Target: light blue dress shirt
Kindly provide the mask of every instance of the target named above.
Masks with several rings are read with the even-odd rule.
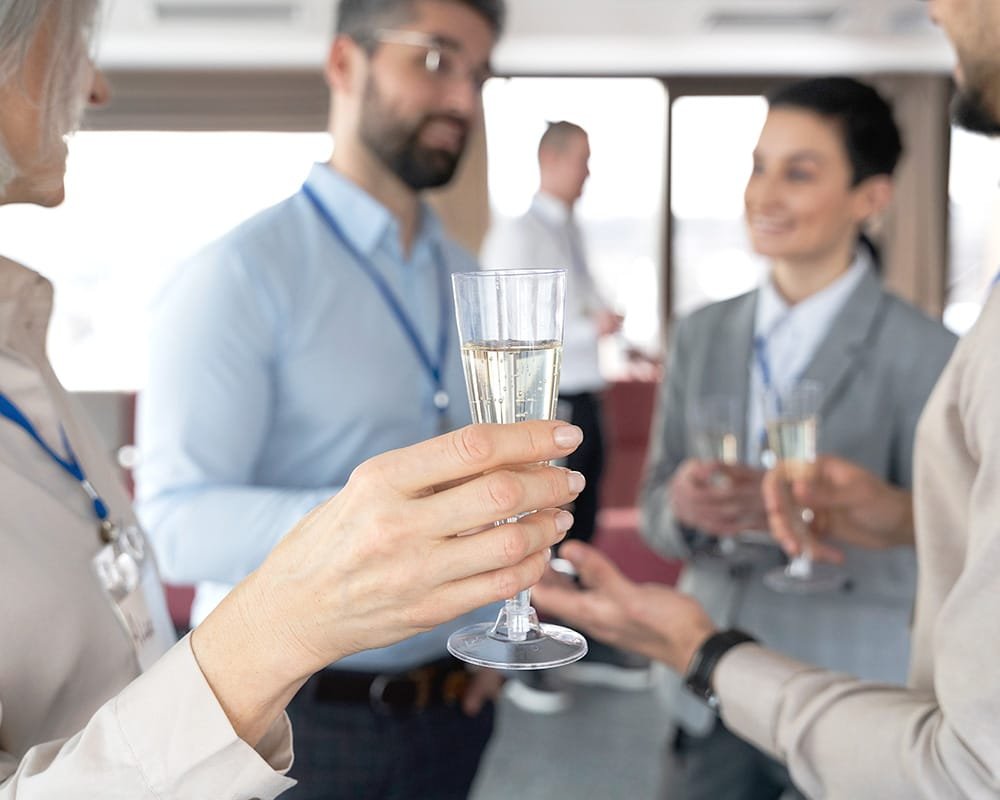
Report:
[[[166,580],[200,584],[193,618],[199,622],[228,589],[260,564],[279,539],[307,511],[340,490],[356,466],[369,457],[437,435],[440,422],[434,403],[435,385],[376,286],[302,191],[247,221],[188,261],[158,299],[153,314],[149,381],[139,403],[138,439],[142,460],[137,474],[138,508],[154,542]],[[453,428],[470,422],[450,290],[450,272],[476,270],[474,258],[446,237],[438,220],[425,205],[410,257],[403,256],[396,219],[369,195],[325,165],[314,166],[307,183],[337,221],[355,249],[367,256],[404,305],[429,353],[437,355],[441,323],[449,326],[443,384],[451,399],[448,421]],[[392,647],[358,654],[335,665],[360,670],[403,669],[444,656],[447,635],[462,624],[489,619],[493,610],[482,610]]]
[[[771,386],[783,390],[794,385],[811,361],[820,345],[826,338],[835,319],[864,276],[874,268],[871,257],[864,248],[859,248],[849,269],[828,286],[796,304],[790,306],[783,298],[768,275],[760,286],[754,321],[754,337],[763,339]],[[746,463],[755,464],[759,462],[765,432],[763,402],[766,381],[758,358],[751,359],[750,400],[747,404],[747,423],[748,439],[746,449]]]

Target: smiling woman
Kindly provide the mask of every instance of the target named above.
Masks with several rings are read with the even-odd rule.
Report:
[[[901,548],[879,553],[850,551],[846,562],[855,591],[798,596],[793,602],[763,586],[764,574],[782,562],[779,552],[740,542],[764,525],[761,492],[764,427],[762,400],[770,390],[785,391],[807,380],[822,384],[822,450],[851,458],[902,490],[912,485],[912,446],[917,417],[954,344],[950,333],[880,287],[875,251],[862,236],[863,224],[887,206],[901,143],[888,106],[871,88],[850,79],[828,78],[795,83],[771,95],[766,119],[753,153],[753,168],[744,193],[746,220],[754,250],[768,261],[768,275],[757,290],[708,306],[678,321],[672,331],[670,360],[651,439],[652,454],[642,493],[643,531],[648,542],[663,555],[687,560],[679,586],[717,611],[715,623],[740,627],[784,653],[867,678],[899,683],[905,679],[910,611],[915,590],[916,566],[912,551]],[[726,797],[736,786],[795,791],[788,774],[775,762],[729,733],[709,710],[683,693],[679,677],[672,682],[679,759],[671,764],[669,784],[676,793],[686,784],[705,786],[705,794],[685,794],[690,798]],[[742,440],[742,463],[733,465],[703,460],[688,425],[712,398],[732,399],[740,409],[736,435]]]

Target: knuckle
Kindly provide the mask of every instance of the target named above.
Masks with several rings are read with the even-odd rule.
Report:
[[[471,467],[482,467],[490,461],[494,451],[494,444],[488,427],[484,425],[471,425],[463,428],[456,432],[451,438],[454,450],[461,463]]]
[[[518,564],[531,553],[531,543],[526,529],[528,524],[527,522],[506,527],[502,545],[505,564],[510,565]]]
[[[496,597],[499,599],[512,597],[531,583],[525,582],[523,577],[516,568],[508,568],[495,573],[495,581]]]
[[[565,469],[549,467],[545,470],[544,474],[550,499],[557,504],[565,499],[573,497],[576,493],[572,491],[569,486],[569,474]]]
[[[380,457],[376,457],[361,463],[353,469],[349,478],[349,483],[360,484],[367,484],[375,482],[381,473]]]
[[[510,472],[503,471],[490,474],[487,478],[485,488],[488,502],[491,507],[502,514],[508,514],[516,511],[523,498],[524,492],[520,481]]]

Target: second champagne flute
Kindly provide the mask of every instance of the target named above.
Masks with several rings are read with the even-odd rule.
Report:
[[[775,469],[785,485],[785,490],[795,506],[791,484],[796,481],[812,481],[815,475],[820,423],[821,386],[817,381],[804,380],[787,389],[771,389],[765,393],[765,417],[768,445],[775,458]],[[838,566],[812,561],[812,547],[816,521],[813,509],[798,506],[795,510],[794,521],[803,551],[791,560],[786,567],[773,570],[765,575],[764,582],[775,591],[802,594],[834,591],[840,589],[847,581],[847,573]]]
[[[565,270],[505,270],[453,274],[458,331],[472,416],[476,423],[510,423],[554,417],[558,392],[561,358],[566,275]],[[542,624],[530,604],[530,590],[526,590],[506,601],[496,621],[467,626],[450,635],[447,648],[455,657],[482,666],[518,670],[549,668],[572,663],[587,653],[587,642],[579,633],[560,625]],[[517,522],[517,518],[497,521],[497,525]]]

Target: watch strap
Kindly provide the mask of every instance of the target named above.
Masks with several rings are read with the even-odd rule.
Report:
[[[717,632],[706,639],[693,657],[684,677],[684,684],[687,689],[709,705],[713,710],[717,710],[719,703],[711,684],[712,675],[723,655],[735,646],[758,641],[752,636],[735,628]]]

